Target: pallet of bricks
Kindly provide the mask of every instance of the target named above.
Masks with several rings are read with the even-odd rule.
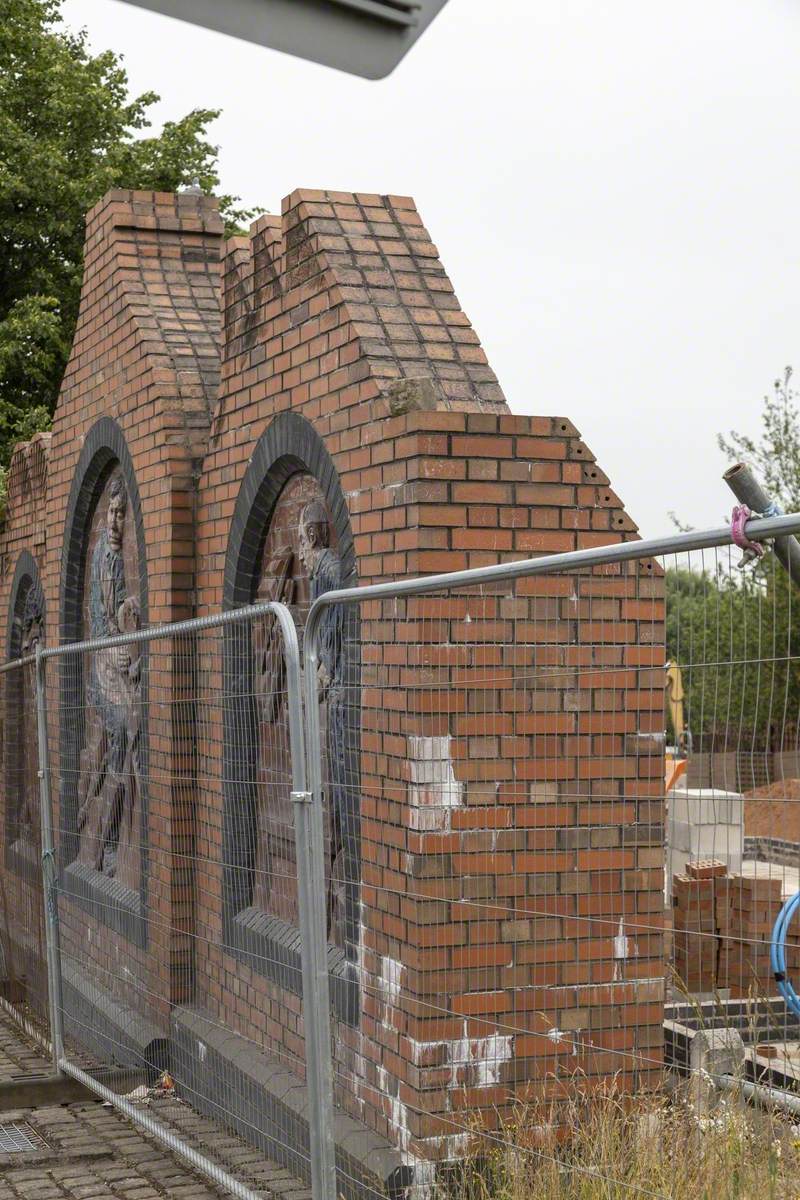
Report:
[[[770,967],[770,942],[772,929],[783,900],[781,875],[753,877],[729,873],[725,864],[717,860],[700,860],[686,865],[686,873],[673,876],[674,963],[678,985],[689,993],[708,993],[727,988],[733,998],[775,994],[776,988]],[[793,928],[787,938],[787,969],[795,972],[800,964],[800,937]]]
[[[678,985],[689,993],[710,992],[716,989],[719,942],[716,896],[719,879],[727,874],[725,865],[712,860],[702,860],[687,865],[685,874],[678,874],[673,877],[674,964]]]

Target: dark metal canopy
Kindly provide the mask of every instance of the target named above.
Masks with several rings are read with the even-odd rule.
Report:
[[[387,76],[415,43],[448,0],[125,0],[141,7],[370,79],[379,79]]]

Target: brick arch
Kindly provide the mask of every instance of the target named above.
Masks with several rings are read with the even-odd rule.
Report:
[[[265,925],[263,914],[251,908],[257,837],[257,798],[258,718],[252,669],[253,658],[250,623],[236,623],[225,627],[223,658],[223,692],[225,696],[223,751],[224,824],[223,829],[224,892],[223,905],[225,940],[232,952],[258,971],[292,991],[301,993],[299,930],[272,917]],[[309,421],[295,412],[279,413],[257,443],[241,485],[230,528],[223,583],[223,607],[228,610],[254,602],[264,544],[276,504],[288,480],[300,472],[312,475],[319,485],[332,519],[346,587],[357,583],[355,550],[350,518],[338,473],[323,441]],[[347,936],[345,950],[330,951],[332,1003],[341,1018],[357,1024],[358,994],[353,966],[357,953],[357,895],[360,879],[360,806],[358,800],[360,707],[356,701],[348,716],[348,739],[353,787],[349,789],[342,848],[346,850]],[[348,696],[360,696],[359,654],[354,651],[347,660]],[[358,614],[353,605],[346,617],[345,645],[358,645]]]
[[[86,532],[102,489],[110,473],[118,466],[124,478],[136,534],[139,569],[139,591],[142,626],[148,623],[148,586],[146,544],[140,495],[132,460],[122,429],[113,419],[104,416],[94,424],[87,434],[73,479],[66,510],[59,601],[59,627],[62,642],[79,640],[81,636],[86,552]]]
[[[28,550],[23,550],[18,557],[10,592],[8,620],[6,658],[10,661],[21,656],[22,620],[29,595],[36,588],[41,594],[41,610],[44,618],[45,604],[37,561]]]
[[[60,857],[65,890],[97,918],[139,946],[146,943],[146,907],[148,840],[147,642],[142,644],[142,671],[141,692],[142,720],[140,750],[142,768],[140,790],[142,843],[141,850],[141,883],[138,893],[102,876],[90,877],[76,863],[79,846],[77,822],[80,757],[86,738],[85,655],[77,654],[60,658],[59,709],[60,819],[63,830]],[[118,469],[124,478],[137,544],[141,620],[143,628],[148,622],[148,591],[147,558],[141,500],[133,462],[123,431],[113,419],[104,416],[89,429],[74,475],[66,510],[59,594],[59,629],[62,644],[82,640],[84,588],[89,528],[101,493],[111,473]]]
[[[348,510],[336,469],[323,441],[310,422],[295,412],[285,412],[276,417],[259,440],[241,485],[232,520],[224,571],[223,592],[223,608],[228,609],[253,602],[265,537],[275,505],[285,484],[297,472],[306,472],[314,476],[321,488],[334,523],[346,586],[356,586],[357,578],[353,536]]]

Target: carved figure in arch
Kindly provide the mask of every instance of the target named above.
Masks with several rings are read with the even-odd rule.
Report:
[[[320,704],[323,710],[320,723],[327,750],[326,796],[329,825],[328,931],[331,942],[343,947],[347,940],[347,891],[353,876],[347,861],[347,846],[350,839],[347,827],[347,764],[348,720],[345,672],[345,611],[341,604],[323,610],[318,633],[319,659],[318,672]],[[303,510],[300,521],[299,554],[309,576],[311,604],[323,594],[343,587],[341,556],[330,546],[331,532],[327,511],[321,501],[312,501]]]
[[[294,870],[294,845],[291,807],[283,793],[281,781],[290,777],[291,765],[285,726],[285,665],[282,636],[276,620],[271,614],[255,621],[253,632],[253,648],[255,659],[255,692],[258,722],[256,870],[252,901],[256,907],[290,921],[296,920],[296,897],[290,883]],[[297,560],[291,546],[282,545],[271,548],[275,551],[267,558],[256,595],[257,603],[281,602],[291,606],[295,598]]]
[[[274,618],[268,616],[257,623],[252,633],[258,721],[257,822],[253,906],[292,923],[297,923],[296,858],[291,792],[291,765],[286,724],[286,682],[282,639]],[[318,481],[310,473],[300,472],[289,478],[278,499],[265,535],[262,570],[256,593],[257,602],[280,601],[292,607],[298,626],[302,626],[308,607],[322,593],[342,586],[342,565],[331,523]],[[330,940],[345,947],[346,877],[345,866],[348,715],[345,696],[344,615],[339,608],[326,612],[322,622],[320,652],[320,728],[326,752],[323,765],[325,793],[329,931]]]
[[[14,827],[19,841],[28,843],[38,851],[40,839],[39,798],[36,704],[36,670],[34,662],[24,666],[19,701],[20,711],[14,714],[19,741],[16,750],[20,776],[18,782],[18,807]],[[44,600],[41,585],[36,579],[27,589],[22,615],[19,656],[24,657],[35,654],[37,646],[44,637]]]
[[[80,859],[109,877],[119,875],[125,883],[133,885],[131,856],[136,854],[135,839],[131,838],[138,791],[138,760],[140,717],[140,660],[135,645],[105,648],[91,653],[87,691],[89,732],[86,749],[82,752],[78,796],[79,804],[77,826],[81,837]],[[114,473],[105,490],[104,522],[92,551],[88,587],[89,637],[102,638],[132,631],[140,626],[139,601],[128,593],[123,547],[128,499],[122,474]],[[127,847],[126,871],[119,871],[121,846]]]
[[[285,693],[285,665],[282,637],[276,619],[268,614],[258,622],[254,630],[254,643],[256,658],[256,677],[260,722],[273,727],[278,721],[282,710]],[[295,567],[295,557],[290,548],[274,558],[266,566],[257,594],[257,603],[279,602],[289,606],[295,602],[296,584],[293,575]]]

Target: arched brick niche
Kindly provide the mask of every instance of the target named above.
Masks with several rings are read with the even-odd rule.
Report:
[[[5,833],[6,863],[33,883],[39,884],[41,849],[36,707],[34,663],[4,674],[4,750],[3,773],[5,793]],[[12,661],[33,653],[45,635],[45,603],[38,565],[31,553],[25,549],[18,557],[11,587],[7,621],[6,661]]]
[[[224,817],[223,850],[225,868],[223,906],[225,939],[232,952],[266,977],[300,995],[302,988],[291,782],[280,637],[270,617],[258,623],[235,623],[224,628],[223,687],[226,700],[223,743]],[[223,601],[225,609],[278,599],[290,606],[301,635],[309,605],[319,592],[356,584],[357,573],[350,517],[336,470],[321,438],[307,420],[293,412],[278,415],[258,442],[242,483],[231,524],[224,574]],[[358,1022],[355,970],[359,938],[358,902],[360,870],[359,753],[360,712],[358,614],[354,605],[332,613],[330,684],[322,704],[322,727],[326,730],[324,762],[327,878],[332,1000],[337,1015],[352,1023]],[[312,529],[304,543],[300,528]]]
[[[147,646],[136,647],[83,652],[60,657],[60,823],[63,831],[60,852],[65,892],[87,908],[95,918],[141,946],[146,936],[144,913],[147,884]],[[103,417],[87,433],[69,495],[65,525],[59,601],[61,643],[111,635],[148,624],[148,577],[141,503],[133,463],[122,431],[113,419]]]

